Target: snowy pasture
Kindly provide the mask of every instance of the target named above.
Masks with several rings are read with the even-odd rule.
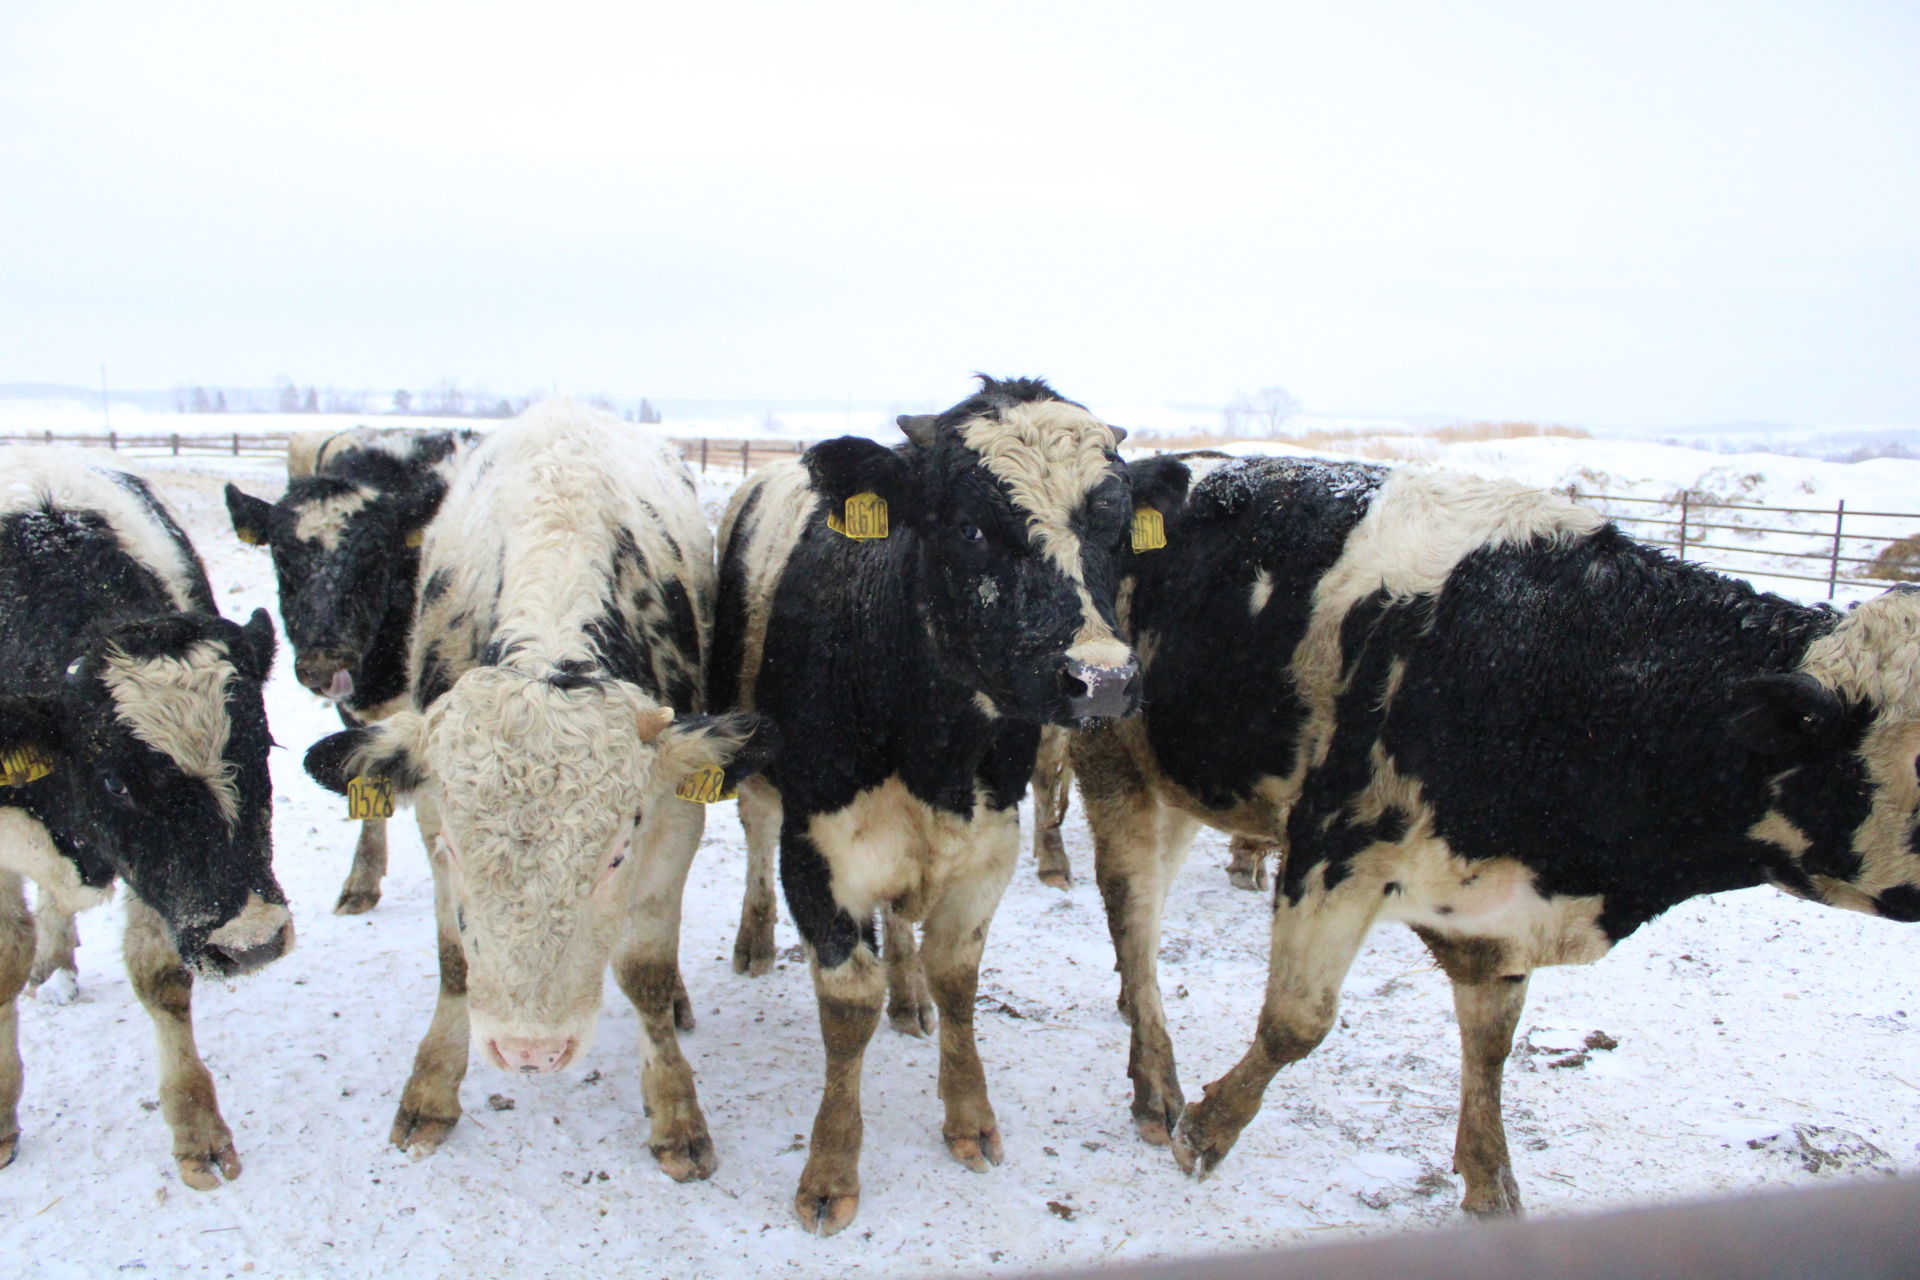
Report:
[[[511,1077],[475,1060],[462,1093],[467,1115],[439,1153],[416,1162],[385,1143],[391,1116],[436,993],[430,874],[409,820],[397,818],[384,900],[368,917],[329,915],[355,836],[341,805],[301,773],[300,752],[338,721],[292,680],[285,644],[267,702],[275,737],[276,863],[300,931],[295,952],[248,981],[197,985],[195,1027],[246,1168],[238,1181],[204,1195],[179,1183],[158,1112],[149,1025],[117,963],[118,903],[81,917],[81,998],[67,1007],[21,1001],[26,1082],[19,1161],[0,1173],[0,1254],[28,1273],[301,1276],[888,1276],[1001,1273],[1263,1248],[1454,1223],[1460,1185],[1449,1169],[1458,1058],[1447,984],[1409,932],[1380,930],[1349,976],[1339,1028],[1318,1052],[1277,1078],[1263,1111],[1214,1178],[1196,1183],[1133,1135],[1113,961],[1077,810],[1065,835],[1081,881],[1065,894],[1040,885],[1025,862],[998,914],[985,956],[977,1034],[1008,1152],[1004,1166],[979,1176],[950,1161],[940,1141],[935,1044],[880,1029],[866,1058],[863,1199],[855,1225],[827,1241],[803,1234],[789,1212],[818,1093],[822,1060],[810,986],[790,923],[780,921],[781,967],[760,980],[735,977],[728,963],[744,873],[744,841],[731,805],[714,806],[688,891],[681,961],[700,1025],[683,1039],[721,1159],[712,1181],[678,1186],[659,1172],[645,1150],[634,1012],[609,980],[600,1039],[577,1066],[550,1078]],[[1539,972],[1508,1073],[1506,1119],[1529,1211],[1557,1214],[1920,1168],[1920,956],[1903,926],[1811,905],[1762,889],[1691,901],[1641,930],[1597,966]],[[1188,1095],[1230,1066],[1250,1037],[1266,965],[1263,900],[1227,884],[1225,840],[1203,833],[1169,901],[1161,975]],[[1920,463],[1825,464],[1591,440],[1539,440],[1450,447],[1436,461],[1558,486],[1583,467],[1635,492],[1662,493],[1727,465],[1764,476],[1752,491],[1901,510],[1920,504]],[[144,463],[185,517],[228,615],[275,602],[269,559],[233,540],[219,492],[229,478],[266,497],[283,483],[275,462],[182,460]],[[717,478],[705,495],[715,513],[726,492]]]

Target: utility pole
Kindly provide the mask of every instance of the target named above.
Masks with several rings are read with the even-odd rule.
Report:
[[[106,367],[103,361],[100,367],[102,399],[103,430],[110,430],[108,399],[108,389]]]

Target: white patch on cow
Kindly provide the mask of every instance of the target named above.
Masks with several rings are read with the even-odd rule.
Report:
[[[81,880],[77,864],[61,853],[42,824],[18,807],[0,807],[0,869],[30,878],[45,892],[60,911],[73,914],[106,901],[113,887],[95,888],[87,885]]]
[[[238,824],[240,801],[233,765],[224,758],[231,728],[226,696],[238,674],[221,645],[201,640],[179,657],[133,658],[112,645],[107,649],[100,676],[114,701],[116,718],[141,740],[169,757],[182,772],[205,781],[230,829]]]
[[[934,808],[915,798],[897,775],[857,796],[850,804],[834,812],[812,816],[807,835],[832,867],[832,890],[836,904],[856,919],[866,919],[879,905],[891,905],[905,920],[924,920],[931,905],[950,891],[990,894],[996,902],[1005,884],[997,872],[1009,823],[1014,844],[1018,843],[1018,809],[995,810],[987,793],[977,790],[972,814],[961,815]]]
[[[1252,615],[1257,616],[1264,610],[1271,598],[1273,590],[1273,581],[1271,573],[1263,567],[1256,571],[1250,593],[1250,610]]]
[[[192,591],[202,574],[190,551],[179,543],[142,500],[113,479],[113,473],[90,462],[82,453],[60,449],[35,446],[24,448],[0,448],[0,475],[8,478],[0,488],[0,517],[41,507],[96,512],[103,517],[128,555],[157,574],[175,609],[183,612],[197,610]],[[167,510],[178,526],[178,514]]]
[[[719,547],[734,547],[744,554],[745,617],[738,701],[740,709],[752,709],[774,594],[808,518],[821,498],[812,488],[804,465],[798,459],[783,459],[762,468],[744,483],[729,502],[721,525]],[[759,494],[746,527],[737,529],[749,495]]]
[[[377,497],[377,491],[365,486],[356,486],[351,490],[310,501],[299,508],[294,529],[296,538],[328,550],[337,546],[351,518]]]

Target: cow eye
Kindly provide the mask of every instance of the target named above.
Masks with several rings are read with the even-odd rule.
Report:
[[[108,794],[117,801],[126,801],[129,797],[129,791],[123,780],[116,774],[108,773],[101,776],[101,784]]]
[[[984,537],[983,531],[977,525],[969,523],[960,526],[959,532],[962,539],[969,543],[974,544],[980,543]]]

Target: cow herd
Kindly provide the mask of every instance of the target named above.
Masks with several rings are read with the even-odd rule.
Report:
[[[1798,605],[1636,544],[1592,512],[1550,492],[1418,469],[1208,454],[1122,459],[1123,432],[1036,380],[982,380],[978,392],[938,415],[902,417],[899,446],[845,436],[747,477],[712,535],[687,468],[667,443],[589,409],[550,403],[489,434],[365,431],[297,441],[278,502],[226,489],[235,535],[271,551],[296,678],[339,710],[343,728],[306,749],[306,771],[365,817],[339,913],[377,904],[393,802],[412,805],[433,872],[440,993],[400,1101],[390,1140],[420,1155],[448,1141],[471,1053],[508,1072],[550,1073],[582,1058],[593,1038],[607,966],[640,1017],[649,1150],[674,1180],[706,1179],[719,1161],[678,1035],[695,1025],[679,958],[681,897],[711,803],[737,795],[750,856],[734,969],[756,975],[772,966],[775,866],[814,981],[826,1072],[793,1211],[809,1232],[840,1232],[859,1210],[863,1057],[884,1010],[895,1029],[938,1036],[941,1133],[954,1160],[985,1173],[1005,1152],[972,1026],[983,948],[1021,847],[1017,805],[1032,783],[1040,877],[1071,882],[1058,827],[1070,778],[1080,787],[1117,962],[1138,1133],[1200,1176],[1224,1159],[1280,1068],[1309,1054],[1334,1025],[1341,982],[1370,927],[1387,918],[1410,924],[1452,983],[1463,1051],[1455,1164],[1473,1214],[1519,1211],[1500,1105],[1502,1074],[1533,968],[1593,961],[1648,920],[1693,895],[1756,885],[1905,922],[1920,919],[1920,591],[1895,590],[1845,612]],[[260,693],[276,648],[269,616],[221,618],[199,559],[165,502],[142,480],[48,448],[0,452],[0,1167],[19,1152],[18,996],[73,992],[72,914],[127,885],[127,967],[160,1047],[161,1103],[183,1180],[205,1190],[241,1169],[190,1028],[193,975],[241,975],[285,954],[294,930],[271,866],[270,736]],[[1251,1047],[1193,1101],[1180,1087],[1156,972],[1166,890],[1202,823],[1233,836],[1235,884],[1264,887],[1275,850],[1269,977]]]

